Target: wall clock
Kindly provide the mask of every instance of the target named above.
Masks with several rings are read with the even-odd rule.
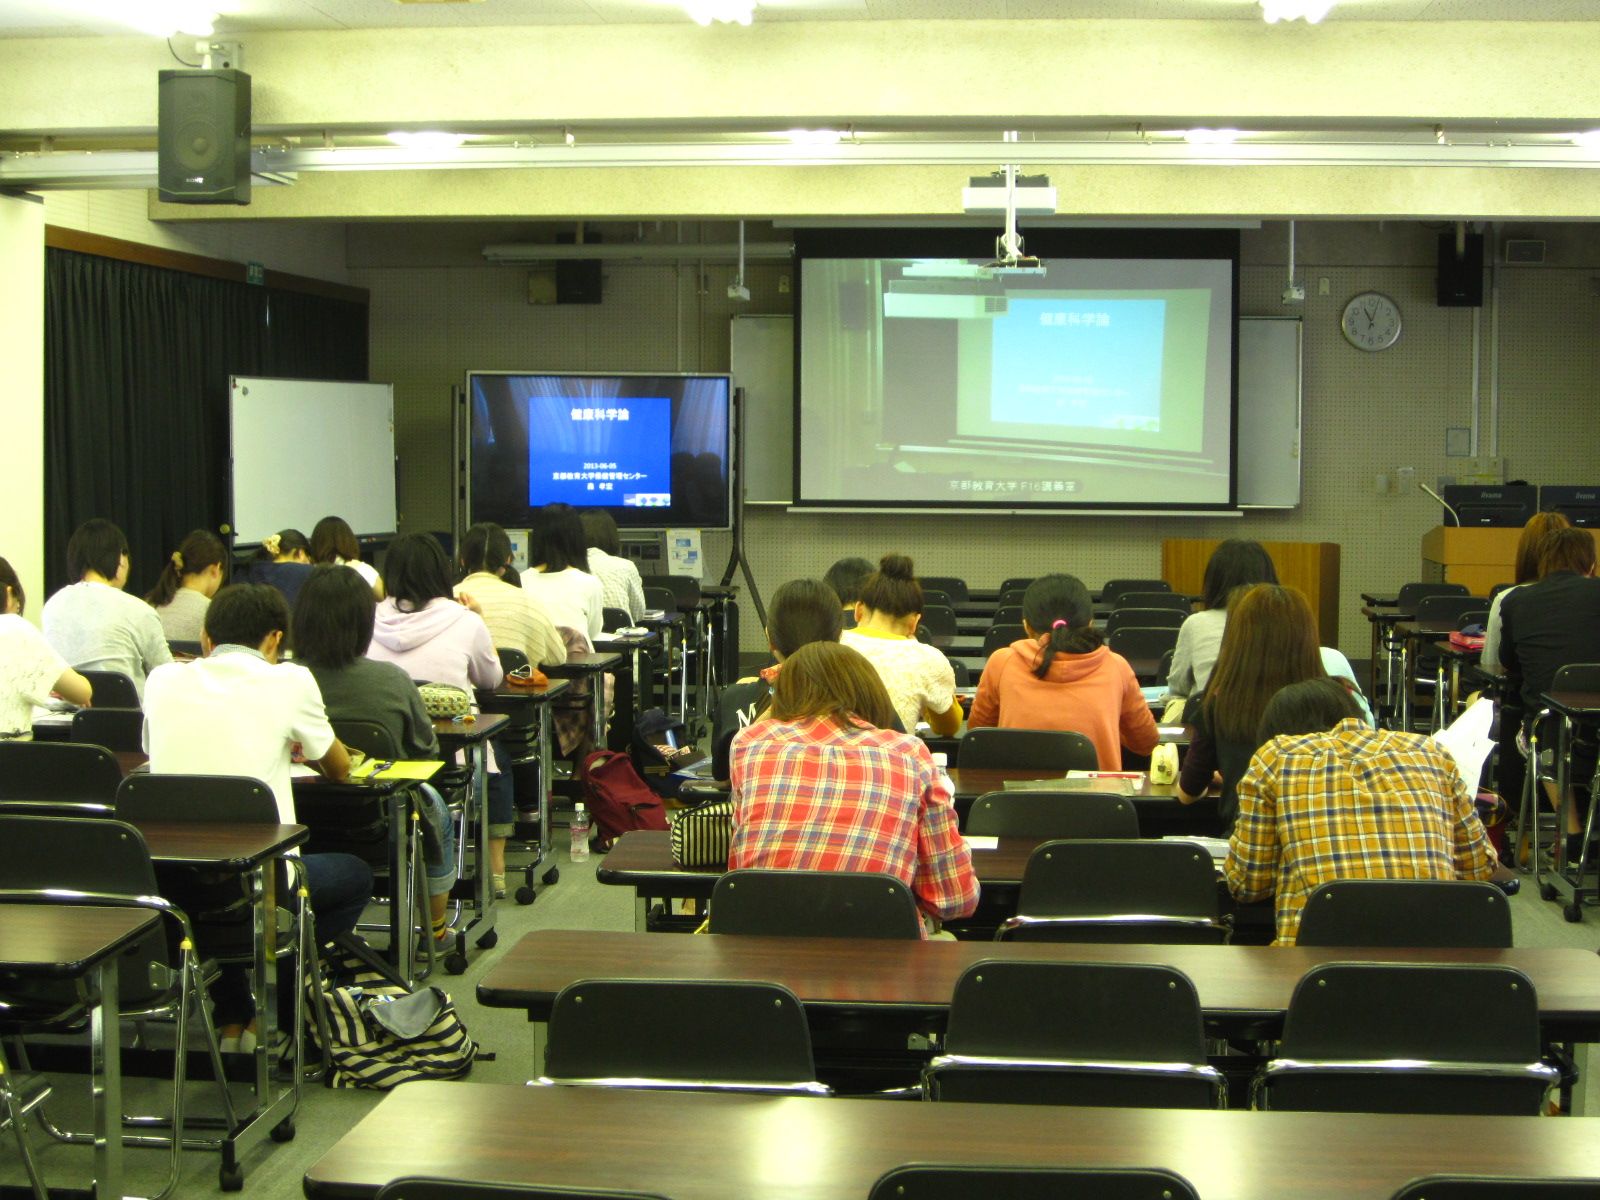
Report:
[[[1354,296],[1344,308],[1341,320],[1341,329],[1346,339],[1354,346],[1364,351],[1375,352],[1394,346],[1400,336],[1402,325],[1400,310],[1394,301],[1381,293],[1370,291]]]

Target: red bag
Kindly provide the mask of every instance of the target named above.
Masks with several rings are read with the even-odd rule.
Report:
[[[593,816],[600,852],[606,852],[623,833],[636,829],[667,830],[669,826],[660,797],[642,780],[628,754],[599,749],[585,757],[580,769],[584,800]]]

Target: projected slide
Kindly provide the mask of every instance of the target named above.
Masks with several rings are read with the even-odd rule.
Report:
[[[577,506],[612,505],[665,508],[670,506],[671,399],[664,397],[640,397],[597,404],[580,396],[531,396],[528,426],[545,431],[548,441],[529,450],[529,504],[535,506],[559,501]]]
[[[1227,507],[1231,493],[1233,263],[1224,259],[1064,259],[1047,261],[1038,275],[995,271],[979,260],[806,258],[801,262],[799,501],[807,504]]]

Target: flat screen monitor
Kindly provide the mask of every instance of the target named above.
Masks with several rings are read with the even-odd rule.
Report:
[[[562,501],[580,509],[604,508],[622,529],[727,528],[730,524],[730,377],[726,375],[564,374],[472,371],[467,378],[469,414],[469,506],[472,521],[493,521],[510,528],[528,527],[533,509]]]
[[[796,504],[869,508],[1100,509],[1227,509],[1233,506],[1238,240],[1209,231],[1047,232],[1028,238],[1039,267],[1022,272],[956,253],[964,246],[926,234],[928,250],[909,254],[911,236],[796,239],[800,251],[797,338]]]
[[[1548,485],[1540,488],[1539,495],[1540,508],[1546,511],[1558,511],[1564,514],[1574,526],[1590,528],[1600,527],[1600,486],[1593,485],[1585,486]]]
[[[1442,494],[1445,503],[1454,509],[1462,526],[1520,527],[1537,512],[1536,489],[1530,485],[1452,485],[1444,487]],[[1447,512],[1442,518],[1442,524],[1451,524],[1450,516]]]

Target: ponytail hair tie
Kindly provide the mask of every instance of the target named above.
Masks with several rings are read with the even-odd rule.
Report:
[[[263,539],[262,544],[270,554],[275,556],[280,552],[281,538],[280,534],[274,533]]]
[[[1056,629],[1068,626],[1068,621],[1064,619],[1058,619],[1053,622],[1051,627],[1052,631]]]
[[[171,562],[175,569],[181,573],[184,565],[182,556],[180,551],[174,551],[171,556]]]

